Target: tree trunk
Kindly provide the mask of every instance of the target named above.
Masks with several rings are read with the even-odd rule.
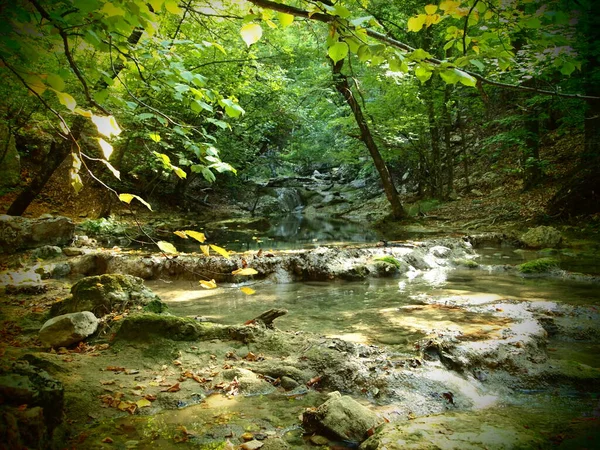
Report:
[[[333,73],[335,86],[338,91],[344,98],[351,109],[357,124],[360,130],[360,138],[365,144],[370,153],[381,179],[386,197],[392,208],[392,214],[395,219],[402,219],[408,217],[399,199],[398,194],[387,166],[380,153],[367,124],[359,104],[354,96],[349,84],[346,76],[341,73],[344,60],[341,60],[333,65]]]
[[[452,92],[452,85],[446,84],[444,92],[444,101],[442,105],[442,109],[443,131],[445,152],[444,155],[444,198],[450,198],[451,195],[454,189],[454,152],[451,143],[451,134],[452,120],[448,104],[450,100]]]
[[[530,190],[539,184],[542,178],[542,174],[539,157],[540,132],[539,113],[536,107],[526,113],[524,120],[525,130],[526,128],[525,148],[522,156],[524,159],[523,164],[524,168],[523,191]]]
[[[87,120],[85,117],[77,115],[73,121],[70,138],[57,144],[53,143],[43,163],[40,172],[34,177],[30,183],[17,197],[8,209],[7,214],[17,216],[22,215],[32,202],[41,192],[53,174],[71,152],[72,143],[72,139],[76,141],[79,139]],[[128,38],[128,43],[133,46],[137,44],[142,35],[143,30],[135,29]],[[118,60],[114,66],[113,80],[120,72],[125,66],[124,61]],[[95,90],[106,88],[107,84],[102,78],[94,87]]]
[[[423,89],[423,96],[426,106],[430,139],[431,153],[431,163],[429,168],[431,189],[430,196],[436,198],[443,198],[443,193],[441,171],[442,161],[440,143],[440,134],[437,125],[434,101],[434,90],[432,78],[425,82]]]

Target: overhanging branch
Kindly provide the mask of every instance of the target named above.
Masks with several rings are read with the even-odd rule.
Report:
[[[539,94],[556,96],[566,98],[572,98],[586,100],[600,100],[600,97],[580,94],[563,93],[553,90],[548,90],[491,80],[479,74],[461,68],[460,70],[470,75],[482,83],[503,88],[531,92]],[[251,4],[267,9],[326,23],[334,23],[338,18],[327,14],[317,13],[312,14],[299,8],[274,2],[269,0],[248,0]],[[378,32],[369,28],[365,28],[366,34],[370,37],[406,52],[412,52],[417,50],[409,45]],[[429,58],[424,61],[434,65],[440,65],[444,62],[436,58]]]

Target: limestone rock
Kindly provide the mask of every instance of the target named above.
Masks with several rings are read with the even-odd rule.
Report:
[[[366,439],[368,430],[377,426],[380,422],[376,414],[350,397],[342,395],[336,391],[329,394],[329,399],[313,411],[305,411],[303,415],[303,425],[309,429],[318,430],[342,440],[348,441],[361,442]]]
[[[49,245],[45,245],[40,247],[31,252],[31,257],[35,259],[50,259],[55,258],[62,255],[62,250],[60,247]]]
[[[45,216],[35,219],[30,219],[16,216],[0,215],[0,253],[13,253],[20,250],[36,248],[46,246],[62,246],[67,244],[72,240],[75,226],[70,219],[60,216]]]
[[[71,287],[71,297],[53,305],[51,315],[63,314],[81,311],[92,311],[96,316],[101,317],[114,310],[120,311],[139,305],[144,305],[154,302],[161,302],[157,295],[145,286],[142,279],[130,275],[116,274],[107,274],[83,278]]]
[[[3,122],[0,126],[0,155],[2,158],[0,161],[0,187],[13,187],[19,184],[21,173],[20,157],[17,151],[14,136],[10,134],[7,126]],[[4,151],[6,148],[6,154]]]
[[[559,247],[562,241],[562,236],[560,232],[553,227],[545,226],[538,226],[540,227],[533,228],[527,231],[521,238],[521,239],[526,246],[532,248],[554,248]]]
[[[264,445],[261,450],[285,450],[289,449],[289,446],[283,439],[279,438],[270,438],[263,441]]]
[[[50,347],[58,347],[67,346],[79,342],[94,333],[98,326],[98,320],[92,312],[86,311],[57,316],[49,320],[44,324],[40,330],[39,335],[40,340],[46,345]]]
[[[237,379],[237,385],[240,393],[247,394],[267,394],[272,392],[276,389],[272,385],[263,379],[258,377],[255,373],[250,370],[242,368],[234,368],[221,371],[213,380],[213,385],[227,384]]]

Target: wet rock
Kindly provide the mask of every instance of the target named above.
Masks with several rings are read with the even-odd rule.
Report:
[[[67,244],[72,240],[75,226],[70,219],[60,216],[55,217],[49,216],[43,216],[36,219],[32,219],[16,216],[0,215],[0,253],[13,253],[19,250],[29,249],[47,246],[63,246]]]
[[[312,435],[309,440],[313,444],[319,446],[324,446],[329,444],[329,439],[323,436],[319,435]]]
[[[523,274],[528,274],[532,275],[545,273],[557,270],[558,268],[558,260],[551,258],[542,258],[526,262],[517,266],[518,271]]]
[[[281,378],[281,387],[282,387],[287,391],[293,390],[299,386],[299,383],[295,380],[289,377],[285,376]]]
[[[63,414],[64,393],[62,384],[51,377],[44,371],[23,361],[19,361],[9,365],[1,365],[0,370],[0,432],[0,442],[7,446],[2,448],[32,448],[36,449],[49,448],[54,431],[61,422]],[[27,405],[26,409],[17,408],[22,405]]]
[[[5,286],[5,293],[8,295],[37,295],[45,293],[48,289],[48,285],[38,282],[24,282],[26,283],[14,284],[10,284]]]
[[[459,412],[417,418],[413,420],[386,424],[360,446],[360,450],[409,449],[413,450],[448,449],[482,449],[497,450],[523,448],[547,448],[547,441],[534,430],[525,427],[506,412],[493,410],[478,413],[468,412],[463,413]]]
[[[31,257],[37,259],[50,259],[55,258],[62,255],[63,253],[61,248],[57,246],[46,245],[36,249],[31,252]]]
[[[450,248],[442,246],[435,246],[431,248],[430,247],[429,252],[438,258],[446,258],[450,255],[452,251]]]
[[[52,315],[83,311],[92,311],[96,316],[101,317],[114,310],[120,311],[140,305],[146,305],[152,302],[156,305],[160,300],[157,295],[145,286],[142,279],[130,275],[114,274],[106,274],[97,276],[86,277],[77,282],[71,289],[71,296],[62,301],[53,305],[51,311]]]
[[[70,257],[79,256],[84,254],[84,250],[74,247],[66,247],[62,249],[62,251],[66,257]]]
[[[367,436],[367,432],[378,425],[380,421],[375,413],[348,396],[343,396],[337,391],[329,394],[329,399],[314,410],[308,410],[303,413],[303,423],[306,428],[313,430],[321,430],[325,433],[345,441],[362,442]]]
[[[105,260],[100,255],[90,254],[86,254],[74,257],[68,260],[71,267],[71,274],[88,276],[104,274],[107,270],[107,265]]]
[[[264,446],[264,443],[260,441],[256,440],[252,440],[241,444],[239,448],[245,450],[256,450]]]
[[[463,240],[471,244],[473,248],[480,248],[490,246],[494,247],[498,246],[503,247],[518,247],[522,246],[521,241],[512,236],[503,233],[491,232],[487,232],[485,233],[474,234],[463,237]]]
[[[39,337],[43,344],[49,347],[65,347],[81,341],[95,332],[98,326],[98,320],[91,311],[84,311],[62,315],[53,318],[44,323],[39,333]]]
[[[521,236],[521,240],[527,247],[539,249],[546,248],[554,248],[559,247],[563,240],[562,235],[557,229],[547,226],[541,226],[528,230],[525,234]]]

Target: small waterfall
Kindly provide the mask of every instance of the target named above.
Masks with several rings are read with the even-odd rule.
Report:
[[[303,208],[303,205],[301,197],[297,189],[291,188],[281,187],[283,188],[275,188],[275,192],[277,193],[277,199],[279,204],[281,208],[281,212],[285,212],[289,213],[296,212],[301,212]]]

